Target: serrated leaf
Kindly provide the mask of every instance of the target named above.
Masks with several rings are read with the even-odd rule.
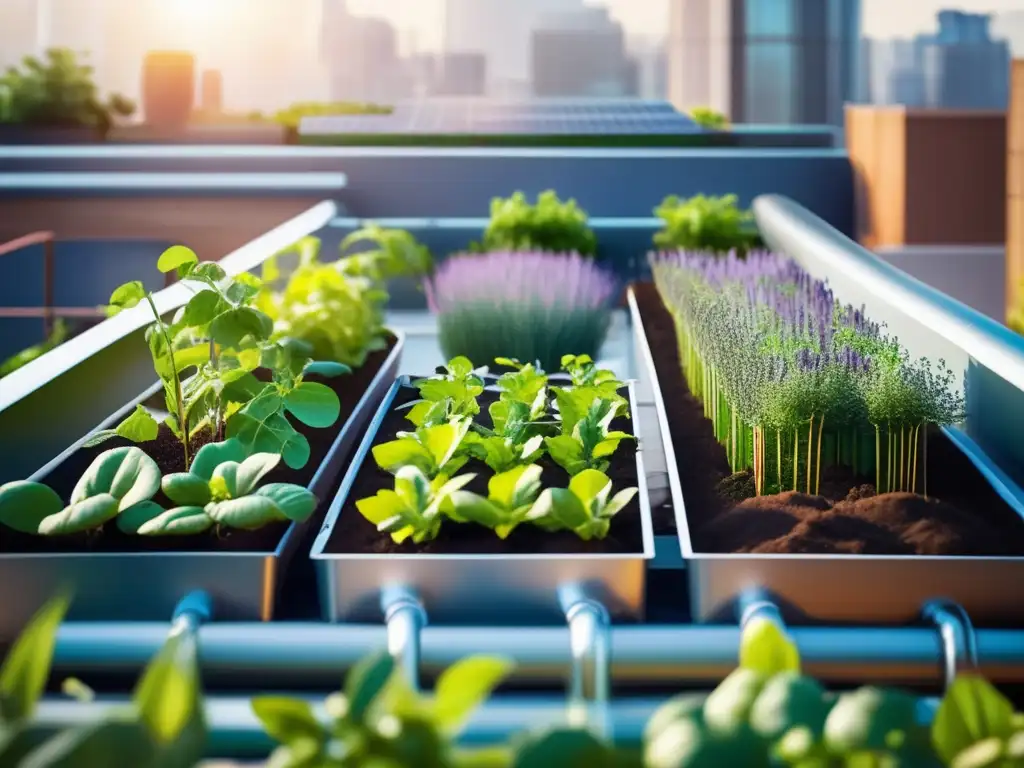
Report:
[[[115,430],[116,435],[136,443],[148,442],[156,439],[159,432],[159,424],[153,416],[141,405],[136,405],[135,410],[118,425]]]
[[[340,414],[340,402],[336,393],[326,385],[314,382],[302,382],[287,393],[284,398],[285,408],[301,422],[309,426],[317,428],[325,428],[335,424]]]
[[[134,531],[125,531],[144,536],[184,536],[201,534],[213,527],[214,521],[206,512],[204,507],[184,506],[170,509],[159,513],[140,523]],[[128,513],[123,513],[119,518],[119,527],[122,518]]]
[[[158,259],[157,264],[158,270],[162,273],[167,273],[189,264],[194,264],[198,263],[198,257],[195,252],[183,245],[174,245],[163,252]]]
[[[119,500],[110,494],[102,493],[90,496],[79,502],[68,506],[60,512],[48,516],[40,522],[37,530],[38,534],[45,536],[69,535],[97,528],[118,515],[119,509]]]
[[[97,456],[85,471],[73,490],[70,500],[72,506],[100,494],[109,494],[118,500],[120,510],[152,497],[160,488],[161,473],[155,461],[135,446],[117,448],[106,451]]]
[[[516,665],[512,660],[500,657],[474,656],[459,661],[446,669],[438,679],[432,705],[435,722],[450,734],[454,735],[462,729],[470,716],[492,693],[497,686],[511,673]]]
[[[59,513],[65,506],[59,495],[46,485],[29,481],[14,481],[0,486],[0,524],[17,531],[32,534],[37,533],[39,524],[47,517]]]
[[[0,669],[0,704],[3,708],[0,719],[8,723],[20,723],[30,720],[44,690],[51,666],[57,631],[67,612],[71,599],[67,593],[60,593],[45,604],[35,613],[13,644]]]

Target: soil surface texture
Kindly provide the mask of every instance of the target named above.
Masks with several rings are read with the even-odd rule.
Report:
[[[1024,521],[999,496],[970,461],[939,429],[931,428],[928,439],[928,497],[909,493],[876,494],[870,478],[857,478],[847,471],[823,468],[821,496],[794,492],[755,497],[750,473],[731,474],[724,448],[715,439],[710,421],[704,417],[702,403],[690,394],[681,370],[674,323],[652,283],[633,285],[661,389],[678,466],[694,550],[701,552],[977,556],[1024,555]]]
[[[154,537],[134,536],[121,533],[112,520],[100,531],[56,537],[35,536],[4,530],[1,551],[10,553],[161,552],[243,552],[274,553],[289,523],[276,523],[255,531],[228,531],[218,535],[211,532],[193,536],[170,536]],[[281,482],[308,486],[341,430],[388,356],[397,340],[389,338],[387,348],[370,354],[362,367],[342,376],[328,378],[312,375],[307,379],[325,384],[335,391],[341,403],[340,416],[333,426],[323,429],[312,428],[292,420],[297,430],[307,438],[311,449],[310,459],[302,469],[294,470],[281,463],[263,479],[263,484]],[[133,444],[121,438],[113,438],[97,446],[80,449],[49,474],[43,481],[67,501],[76,483],[94,458],[105,450]],[[164,474],[185,471],[182,446],[167,427],[161,425],[157,439],[137,445],[155,460]],[[192,436],[190,455],[212,440],[212,435],[208,432]],[[175,506],[161,492],[153,499],[167,509]],[[322,499],[313,519],[323,519],[328,499]],[[268,371],[258,371],[259,378],[269,380]]]
[[[643,553],[642,530],[638,496],[613,518],[609,534],[604,540],[585,542],[571,532],[550,533],[526,524],[518,526],[507,539],[501,540],[493,531],[473,523],[459,524],[446,519],[436,540],[417,545],[410,542],[395,544],[389,535],[381,533],[361,515],[355,504],[357,500],[373,496],[380,490],[394,488],[393,476],[377,467],[372,454],[368,454],[354,482],[325,549],[332,554],[538,554]],[[622,440],[606,472],[613,483],[613,492],[637,485],[636,441]],[[375,446],[394,440],[396,432],[412,430],[413,426],[405,417],[409,410],[396,410],[402,405],[419,398],[418,390],[408,387],[399,391],[373,442]],[[486,497],[488,480],[494,473],[485,463],[472,459],[457,474],[476,473],[476,477],[464,488]],[[542,481],[544,487],[567,487],[569,475],[545,455],[538,463],[543,467]],[[489,404],[498,399],[498,393],[488,390],[478,397],[482,412],[474,419],[485,427],[491,426],[487,411]],[[632,433],[632,418],[619,418],[612,422],[611,429]]]

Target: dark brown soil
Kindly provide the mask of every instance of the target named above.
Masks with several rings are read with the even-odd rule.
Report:
[[[724,448],[717,441],[699,400],[691,395],[682,374],[674,324],[652,283],[633,285],[659,381],[677,461],[694,550],[703,552],[980,556],[1024,554],[1024,521],[998,495],[967,457],[936,428],[928,436],[928,497],[906,493],[874,494],[874,488],[848,473],[823,470],[821,496],[790,492],[754,498],[748,473],[731,475]]]
[[[36,536],[4,530],[2,551],[12,553],[141,552],[275,552],[289,523],[276,523],[255,531],[227,531],[218,536],[213,533],[191,536],[145,537],[122,534],[113,523],[108,523],[101,531],[57,537]],[[311,376],[307,380],[323,383],[335,390],[341,403],[340,416],[334,426],[324,429],[311,428],[293,420],[296,429],[310,441],[311,457],[302,469],[294,470],[281,463],[263,479],[265,483],[282,482],[308,486],[339,432],[387,358],[396,340],[390,337],[387,349],[371,353],[362,367],[347,375],[330,378]],[[82,448],[50,473],[44,481],[66,500],[83,472],[97,455],[106,450],[132,444],[126,440],[115,438],[94,447]],[[161,426],[157,440],[137,445],[154,459],[164,474],[184,471],[184,455],[180,444],[167,427]],[[204,433],[191,439],[191,455],[212,439],[212,434]],[[159,493],[154,500],[167,508],[174,505]],[[321,516],[326,508],[322,505],[316,514]]]
[[[609,535],[605,540],[584,542],[571,532],[550,533],[529,525],[520,525],[506,540],[501,540],[491,531],[479,525],[445,521],[438,539],[418,545],[408,542],[398,545],[364,518],[355,506],[357,500],[375,495],[380,489],[393,488],[393,477],[376,466],[372,455],[368,455],[358,474],[325,549],[334,554],[357,553],[392,554],[569,554],[592,553],[639,553],[643,551],[642,530],[637,497],[613,518]],[[607,472],[613,483],[614,491],[637,486],[636,446],[634,441],[623,441],[613,456]],[[395,408],[418,398],[418,392],[411,387],[400,390],[374,441],[374,446],[393,440],[397,431],[409,431],[412,426],[405,417],[408,411]],[[478,476],[465,488],[482,495],[487,495],[487,481],[494,474],[484,463],[472,460],[459,473],[475,472]],[[545,487],[565,487],[569,480],[568,474],[545,456],[539,463],[543,468],[542,481]],[[477,420],[488,427],[487,406],[498,398],[496,393],[486,390],[480,398],[481,412]],[[612,429],[632,433],[632,419],[621,418],[612,423]]]

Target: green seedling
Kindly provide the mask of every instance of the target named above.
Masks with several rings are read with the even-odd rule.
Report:
[[[541,489],[541,466],[530,464],[499,473],[488,480],[488,494],[486,498],[466,490],[456,490],[450,497],[454,509],[453,518],[478,524],[491,529],[502,539],[507,538],[518,525],[529,520]]]
[[[609,457],[614,454],[622,440],[633,439],[627,432],[609,430],[611,422],[616,418],[622,405],[619,400],[601,400],[595,399],[582,417],[575,421],[570,433],[545,438],[544,443],[551,458],[573,476],[589,468],[603,472],[609,467]],[[572,398],[572,391],[564,394],[564,398]]]
[[[450,477],[464,465],[469,458],[460,449],[472,423],[468,417],[461,417],[437,426],[422,428],[410,433],[400,432],[397,440],[374,446],[371,451],[378,466],[388,472],[396,473],[405,466],[414,466],[431,479],[443,473]]]
[[[536,524],[548,530],[571,530],[584,540],[601,539],[608,535],[612,517],[628,505],[639,490],[636,488],[623,489],[611,497],[612,482],[604,473],[593,469],[585,469],[571,478],[568,488],[551,488],[543,490],[528,518]]]
[[[419,391],[421,399],[405,405],[410,411],[406,418],[418,427],[430,427],[444,424],[454,418],[466,417],[473,418],[480,410],[477,399],[484,389],[483,381],[477,374],[471,362],[466,357],[455,357],[436,376],[416,381],[414,385]]]

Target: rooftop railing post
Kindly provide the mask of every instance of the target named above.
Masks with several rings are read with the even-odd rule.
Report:
[[[44,331],[44,338],[49,338],[53,331],[54,325],[54,308],[55,304],[54,297],[54,240],[51,234],[43,243],[43,303],[44,315],[43,319]]]
[[[562,590],[560,599],[569,629],[570,657],[568,692],[568,718],[571,725],[587,727],[598,736],[605,737],[610,734],[611,725],[609,715],[611,667],[611,647],[610,618],[606,607],[576,587],[567,587]]]

